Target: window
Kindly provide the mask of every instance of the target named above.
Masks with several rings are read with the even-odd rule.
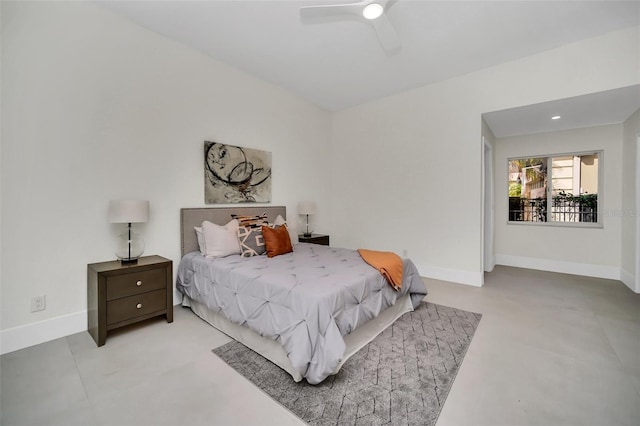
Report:
[[[599,189],[601,185],[602,151],[596,152],[574,153],[551,156],[513,158],[508,160],[508,198],[508,222],[523,222],[577,224],[589,226],[600,225],[598,213],[599,209]]]

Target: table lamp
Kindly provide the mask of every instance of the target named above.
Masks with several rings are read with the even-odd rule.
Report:
[[[131,223],[138,223],[147,222],[149,218],[149,201],[135,200],[113,200],[109,201],[108,219],[110,223],[128,223],[127,229],[120,236],[116,255],[122,263],[135,263],[144,251],[144,241],[141,236],[132,230]]]
[[[315,202],[311,201],[303,201],[298,203],[298,214],[306,215],[306,232],[303,233],[304,237],[311,237],[312,234],[309,229],[309,215],[316,214],[317,208]]]

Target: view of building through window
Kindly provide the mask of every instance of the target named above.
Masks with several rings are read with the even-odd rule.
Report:
[[[514,158],[509,160],[508,170],[509,222],[571,222],[598,223],[599,164],[601,152],[594,153],[579,153],[545,157]]]

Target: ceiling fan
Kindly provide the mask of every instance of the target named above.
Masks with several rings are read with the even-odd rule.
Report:
[[[308,6],[300,8],[300,14],[303,19],[308,19],[312,20],[321,18],[347,16],[349,15],[363,18],[372,25],[384,50],[390,53],[395,53],[400,50],[401,46],[400,40],[393,26],[386,15],[387,10],[398,0],[365,0],[354,3],[338,4],[331,4]]]

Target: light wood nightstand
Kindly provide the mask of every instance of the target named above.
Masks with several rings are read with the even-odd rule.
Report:
[[[164,315],[170,324],[173,320],[173,282],[172,261],[159,256],[140,257],[136,263],[128,264],[123,264],[119,261],[113,261],[90,264],[88,266],[87,302],[88,306],[88,331],[99,346],[104,346],[106,339],[107,331],[122,327],[160,315]]]

